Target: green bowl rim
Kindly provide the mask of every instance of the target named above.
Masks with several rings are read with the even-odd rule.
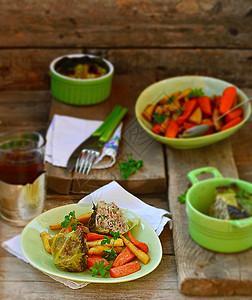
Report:
[[[186,77],[195,78],[214,79],[214,80],[228,84],[229,84],[236,87],[240,94],[242,94],[246,101],[247,100],[249,99],[247,95],[239,88],[233,84],[229,82],[219,79],[212,77],[207,76],[191,75],[185,75],[183,76],[178,76],[164,79],[154,83],[145,88],[138,97],[136,103],[135,108],[135,112],[137,119],[139,123],[145,131],[146,130],[153,138],[157,138],[161,141],[164,140],[164,142],[167,141],[175,141],[179,143],[183,143],[185,140],[188,141],[199,141],[199,140],[203,141],[209,138],[209,136],[203,136],[191,138],[184,139],[176,138],[169,138],[155,134],[150,129],[146,127],[140,119],[140,115],[137,110],[137,105],[138,101],[142,94],[146,92],[146,90],[147,90],[157,84],[159,84],[165,81],[177,79],[182,78],[188,78]],[[230,131],[235,130],[235,131],[239,129],[249,118],[251,114],[251,104],[248,100],[247,104],[248,106],[248,113],[246,117],[242,120],[242,122],[222,132],[217,132],[210,135],[216,137],[219,135],[224,133],[223,132],[227,133]]]

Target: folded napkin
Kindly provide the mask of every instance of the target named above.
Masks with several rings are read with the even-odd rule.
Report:
[[[56,114],[53,118],[47,132],[46,139],[47,140],[45,152],[45,160],[56,166],[62,167],[66,167],[68,159],[73,151],[97,129],[102,123],[102,121],[98,121],[81,119],[67,116],[58,115]],[[95,162],[93,166],[94,169],[106,168],[110,167],[115,163],[118,150],[122,127],[122,122],[117,128],[114,133],[110,141],[104,145],[102,153],[98,159]]]
[[[139,199],[128,192],[124,189],[116,182],[112,180],[112,182],[98,189],[92,193],[80,200],[79,203],[96,203],[100,200],[104,200],[106,202],[113,202],[120,207],[131,211],[142,217],[144,219],[151,225],[159,236],[167,222],[169,222],[170,230],[172,225],[170,217],[169,219],[170,214],[168,211],[151,206],[143,202]],[[20,235],[18,235],[9,240],[2,243],[2,247],[12,254],[19,258],[28,263],[28,262],[24,257],[20,249],[19,245]],[[89,283],[81,282],[77,282],[54,276],[44,273],[49,276],[53,279],[73,289],[78,289],[84,287]]]

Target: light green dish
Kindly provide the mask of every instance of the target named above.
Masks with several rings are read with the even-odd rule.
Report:
[[[252,193],[252,184],[242,180],[231,178],[223,178],[219,171],[213,167],[205,167],[203,168],[197,169],[190,172],[187,175],[193,186],[188,191],[186,195],[186,210],[189,221],[189,231],[192,238],[200,245],[210,250],[227,253],[239,252],[252,247],[252,217],[236,220],[222,220],[209,216],[209,209],[214,200],[214,196],[216,187],[227,185],[235,183],[241,188],[250,193]],[[210,179],[199,181],[196,177],[203,173],[210,173],[215,177]]]
[[[58,61],[65,57],[74,58],[78,58],[84,56],[88,56],[91,58],[99,58],[93,55],[77,54],[70,54],[63,56],[59,57],[53,60],[50,65],[51,83],[51,91],[53,96],[60,101],[70,104],[75,105],[92,105],[100,103],[106,100],[110,96],[111,90],[112,81],[114,70],[113,65],[107,60],[103,58],[102,59],[108,67],[108,73],[103,76],[97,78],[85,79],[79,79],[67,77],[62,75],[55,71],[54,67]]]
[[[177,91],[182,91],[188,88],[202,88],[206,95],[210,96],[215,95],[221,95],[224,89],[232,84],[225,81],[213,78],[201,76],[183,76],[179,77],[175,77],[163,80],[153,84],[146,88],[140,95],[137,100],[135,107],[135,113],[138,121],[142,128],[152,137],[160,142],[168,145],[174,148],[183,149],[197,148],[209,145],[225,139],[240,129],[249,118],[251,114],[251,104],[248,102],[241,107],[244,111],[243,121],[239,124],[229,129],[222,132],[211,134],[207,136],[183,139],[181,138],[167,138],[156,134],[151,131],[152,126],[142,115],[142,113],[148,104],[155,103],[163,97]],[[237,87],[237,92],[241,100],[244,101],[248,99],[244,92]]]
[[[114,283],[125,282],[137,279],[146,275],[153,271],[159,264],[162,258],[162,247],[159,239],[153,228],[143,219],[132,212],[127,211],[127,216],[130,218],[139,218],[141,223],[132,229],[132,233],[135,238],[145,242],[149,247],[149,251],[150,261],[145,265],[140,262],[141,270],[137,272],[127,276],[119,278],[111,278],[113,277],[104,278],[100,276],[92,277],[91,275],[91,271],[87,270],[79,273],[75,272],[72,273],[60,270],[54,265],[52,256],[45,251],[40,234],[42,231],[46,231],[52,235],[56,232],[49,229],[49,225],[63,220],[65,215],[69,214],[69,212],[74,210],[77,216],[83,214],[83,213],[92,211],[92,204],[72,204],[70,205],[62,206],[48,211],[42,214],[33,220],[26,226],[22,232],[20,242],[20,246],[23,254],[30,264],[36,268],[48,274],[67,279],[77,281],[93,283]]]

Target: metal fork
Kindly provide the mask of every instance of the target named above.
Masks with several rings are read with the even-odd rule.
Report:
[[[96,135],[95,133],[88,139],[90,143],[81,150],[79,155],[76,161],[75,168],[75,172],[78,172],[84,174],[86,173],[88,175],[96,159],[98,158],[102,151],[103,147],[108,141],[110,137],[126,113],[128,109],[126,108],[122,108],[118,114],[111,120],[104,124],[107,126],[103,126],[103,133],[100,135]]]

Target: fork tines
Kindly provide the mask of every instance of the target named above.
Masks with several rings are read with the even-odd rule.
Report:
[[[86,169],[87,170],[86,174],[88,175],[96,159],[99,155],[99,152],[93,150],[89,150],[83,149],[80,154],[76,161],[75,168],[75,172],[79,172],[80,173],[85,174]]]

